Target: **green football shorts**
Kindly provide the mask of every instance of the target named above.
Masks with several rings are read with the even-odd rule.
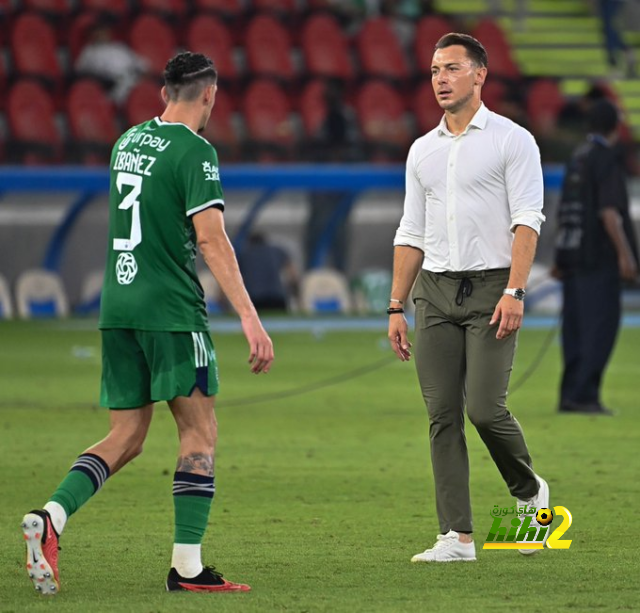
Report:
[[[128,409],[141,407],[152,402],[170,400],[179,396],[190,396],[196,387],[205,395],[210,396],[217,394],[219,386],[217,365],[214,347],[209,334],[205,332],[158,332],[129,329],[106,329],[102,332],[102,372],[100,405],[112,409]]]

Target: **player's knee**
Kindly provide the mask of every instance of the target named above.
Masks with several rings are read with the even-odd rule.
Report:
[[[470,421],[477,430],[487,430],[491,428],[495,422],[495,415],[490,412],[475,410],[471,406],[467,406],[467,414]]]

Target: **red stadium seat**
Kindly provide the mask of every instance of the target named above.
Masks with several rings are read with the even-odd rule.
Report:
[[[177,43],[173,31],[166,21],[157,16],[150,14],[142,14],[133,22],[129,35],[129,46],[149,62],[152,72],[158,75],[162,74],[168,60],[175,55]]]
[[[539,79],[530,85],[527,95],[527,111],[533,130],[541,132],[547,132],[555,128],[557,118],[560,111],[566,103],[556,81],[549,79]]]
[[[366,20],[356,39],[360,60],[364,73],[373,76],[396,79],[406,79],[410,73],[408,62],[401,44],[388,18],[381,17]]]
[[[183,0],[137,0],[141,10],[148,12],[152,12],[161,13],[172,18],[183,18],[187,11],[187,3]]]
[[[520,77],[520,71],[512,57],[510,45],[503,31],[493,20],[484,19],[472,30],[471,34],[481,42],[487,51],[488,57],[488,66],[490,74],[494,76],[516,79]]]
[[[261,11],[272,11],[284,13],[292,13],[296,11],[297,7],[296,0],[253,0],[253,9]]]
[[[142,81],[135,86],[130,93],[124,105],[124,112],[127,124],[127,128],[144,122],[164,113],[165,105],[160,93],[161,87],[157,82],[148,79]]]
[[[320,128],[325,117],[326,111],[325,94],[326,86],[323,80],[317,79],[308,83],[303,90],[300,100],[300,113],[305,133],[307,137],[312,138],[316,136]]]
[[[75,82],[69,90],[67,100],[67,116],[71,134],[75,142],[79,156],[84,163],[103,163],[108,161],[111,148],[119,135],[119,131],[113,106],[100,85],[95,81],[88,79],[83,79]]]
[[[191,51],[205,54],[213,60],[220,78],[226,80],[235,80],[238,74],[233,55],[233,42],[227,27],[217,18],[211,15],[198,15],[192,19],[187,30],[186,40],[187,48]]]
[[[27,80],[16,82],[9,92],[7,104],[7,118],[12,141],[12,153],[20,162],[32,164],[59,162],[61,158],[62,148],[62,141],[55,122],[55,116],[53,100],[47,91],[38,82]]]
[[[495,79],[489,78],[482,87],[481,97],[483,102],[489,110],[500,113],[500,109],[507,93],[507,89],[504,83]]]
[[[95,13],[87,12],[83,12],[78,15],[71,23],[68,34],[68,46],[71,60],[74,64],[87,42],[91,28],[95,24],[98,17]]]
[[[59,16],[65,16],[71,11],[71,3],[67,0],[24,0],[24,7],[28,10],[41,12]]]
[[[433,15],[424,17],[418,22],[415,34],[414,45],[414,53],[418,70],[421,74],[430,74],[431,70],[431,65],[436,43],[442,36],[455,30],[451,24],[445,17]]]
[[[383,81],[369,81],[362,86],[356,97],[356,109],[362,133],[367,141],[371,143],[390,146],[395,148],[397,153],[407,154],[404,148],[408,146],[411,136],[406,120],[404,104],[401,96],[392,86]]]
[[[334,77],[349,80],[353,78],[354,72],[349,53],[347,39],[343,33],[338,22],[333,16],[326,14],[314,14],[307,19],[303,26],[301,44],[308,72],[315,76]]]
[[[52,82],[57,83],[62,75],[62,71],[57,59],[56,50],[57,46],[55,32],[45,19],[35,13],[24,13],[15,20],[11,35],[11,49],[13,56],[14,67],[17,73],[23,76],[31,76],[44,78]]]
[[[290,116],[290,107],[288,98],[281,88],[275,82],[264,80],[258,80],[251,83],[245,93],[243,101],[243,110],[249,136],[251,140],[261,144],[277,146],[285,154],[294,142],[294,134]]]
[[[242,13],[244,9],[240,0],[195,0],[195,7],[198,12],[207,11],[217,12],[226,17],[239,17]]]
[[[232,98],[224,91],[218,88],[215,104],[211,116],[202,136],[211,142],[220,154],[220,156],[228,161],[237,159],[239,152],[239,148],[240,140],[234,124]]]
[[[80,4],[82,11],[94,11],[98,13],[105,13],[115,15],[122,18],[127,16],[130,10],[129,1],[127,0],[80,0]]]
[[[431,81],[424,81],[418,87],[413,98],[414,103],[413,108],[419,132],[425,134],[437,126],[442,118],[444,112],[440,107],[435,97]]]
[[[286,80],[292,79],[294,75],[294,69],[291,56],[291,41],[288,32],[280,22],[272,16],[261,14],[253,18],[246,29],[245,38],[245,48],[249,70],[259,76],[275,77]]]
[[[7,91],[6,86],[6,71],[4,58],[0,57],[0,91],[5,92]],[[5,102],[5,95],[0,96],[0,111],[4,110]]]

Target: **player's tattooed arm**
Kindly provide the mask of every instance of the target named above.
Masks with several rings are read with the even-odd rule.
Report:
[[[179,456],[176,469],[177,472],[182,472],[193,473],[197,472],[207,474],[205,475],[213,476],[214,461],[212,455],[204,453],[194,453],[183,456]]]

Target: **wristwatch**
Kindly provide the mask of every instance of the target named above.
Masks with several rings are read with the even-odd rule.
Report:
[[[503,290],[503,294],[513,296],[516,300],[523,301],[525,296],[526,292],[524,288],[507,288]]]

